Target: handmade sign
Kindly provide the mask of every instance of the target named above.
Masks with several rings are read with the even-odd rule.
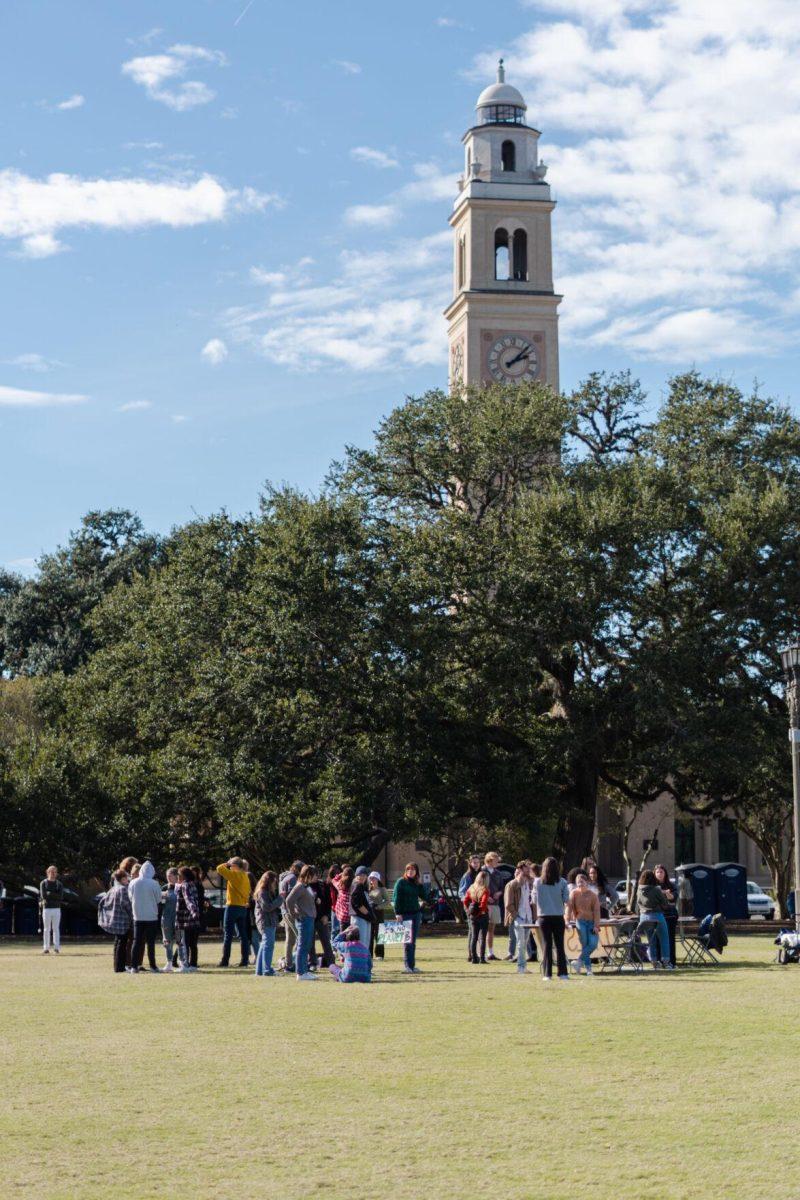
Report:
[[[413,939],[413,926],[411,921],[393,921],[379,924],[378,929],[377,942],[384,945],[403,944],[411,943]]]

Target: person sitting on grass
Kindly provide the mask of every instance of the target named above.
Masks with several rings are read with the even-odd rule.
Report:
[[[258,952],[256,957],[255,974],[259,976],[272,976],[276,974],[272,964],[277,928],[281,915],[282,899],[279,893],[278,878],[276,872],[269,870],[264,872],[258,882],[254,893],[255,909],[255,919],[261,938]]]
[[[489,919],[490,894],[489,889],[489,874],[485,871],[480,871],[472,885],[468,888],[464,898],[464,905],[469,927],[468,942],[469,961],[473,964],[486,964],[486,944]]]
[[[664,893],[657,883],[655,873],[651,870],[646,870],[641,873],[639,881],[636,900],[636,907],[639,918],[639,928],[646,925],[648,940],[648,958],[655,969],[661,968],[669,970],[674,969],[670,959],[668,930],[665,915],[670,905]]]
[[[600,906],[598,894],[590,887],[588,875],[582,871],[576,876],[576,885],[570,896],[567,908],[567,919],[575,922],[581,945],[581,953],[579,958],[570,964],[573,970],[580,975],[582,967],[588,976],[592,975],[591,955],[598,945],[600,930]]]
[[[344,961],[341,967],[333,964],[329,969],[334,978],[341,983],[371,982],[373,961],[368,948],[361,940],[361,936],[358,926],[352,925],[333,939],[333,948],[342,955]]]
[[[175,920],[175,929],[181,965],[179,969],[181,973],[197,972],[198,968],[198,942],[201,925],[201,905],[195,871],[191,867],[185,866],[178,871],[179,881],[175,890],[176,901]]]

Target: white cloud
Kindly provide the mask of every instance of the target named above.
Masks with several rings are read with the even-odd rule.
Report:
[[[565,294],[562,325],[565,337],[675,363],[771,352],[797,343],[797,327],[780,298],[792,289],[800,267],[800,77],[795,69],[800,48],[800,7],[792,0],[659,0],[537,0],[537,27],[518,39],[505,56],[509,79],[527,93],[529,122],[543,129],[550,177],[560,203],[553,223],[557,288]],[[492,77],[497,51],[476,60],[475,84]],[[776,297],[768,327],[764,319],[764,299]]]
[[[343,251],[339,257],[336,283],[321,283],[288,269],[280,272],[263,273],[262,281],[270,287],[263,303],[229,310],[225,319],[231,337],[274,362],[295,370],[339,369],[379,371],[411,366],[439,364],[445,362],[445,328],[442,310],[448,297],[451,236],[447,229],[429,238],[397,240],[379,251]]]
[[[85,97],[80,94],[74,94],[67,99],[57,104],[56,108],[61,111],[67,111],[76,109],[83,106],[85,103]]]
[[[161,102],[175,111],[182,112],[207,103],[214,99],[216,93],[203,81],[183,79],[189,69],[207,65],[226,66],[227,59],[224,53],[189,44],[176,44],[161,54],[138,56],[123,63],[121,71],[144,89],[149,98]]]
[[[387,169],[399,167],[399,160],[383,151],[365,146],[357,146],[350,149],[350,157],[356,161],[371,165],[381,169]]]
[[[336,59],[332,60],[333,64],[341,69],[345,74],[352,75],[357,75],[361,73],[362,69],[361,65],[353,61]]]
[[[187,416],[182,414],[173,414],[170,419],[175,424],[181,424],[189,421],[191,419]]]
[[[398,216],[398,208],[392,204],[371,205],[367,204],[362,204],[349,207],[345,213],[345,220],[351,225],[384,226],[390,224]]]
[[[51,370],[55,366],[62,365],[55,360],[50,360],[38,353],[23,353],[12,358],[4,360],[6,365],[16,366],[24,370],[39,373],[45,373]]]
[[[56,236],[61,229],[81,227],[129,230],[161,225],[177,228],[224,220],[230,213],[260,211],[268,205],[281,203],[278,197],[259,193],[252,189],[226,189],[213,177],[205,176],[192,182],[159,182],[143,179],[86,179],[57,173],[40,180],[14,170],[0,171],[0,238],[22,239],[21,253],[27,257],[46,257],[64,248]]]
[[[227,359],[228,355],[228,348],[224,341],[218,338],[213,338],[206,343],[201,352],[201,356],[210,364],[214,366],[219,365]]]
[[[49,407],[71,405],[84,403],[88,400],[87,396],[78,394],[52,393],[22,389],[0,385],[0,407]]]
[[[124,412],[143,411],[152,408],[152,402],[147,400],[137,400],[125,403],[118,407],[118,411],[124,413]]]

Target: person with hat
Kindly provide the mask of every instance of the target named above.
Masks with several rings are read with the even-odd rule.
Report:
[[[379,871],[373,870],[368,877],[368,898],[374,914],[370,952],[373,956],[383,959],[385,955],[385,946],[377,942],[377,936],[378,926],[385,921],[386,909],[390,906],[391,902],[388,891],[382,884],[382,879]]]
[[[350,903],[353,920],[359,931],[360,939],[368,949],[371,945],[374,923],[374,915],[367,891],[368,870],[366,866],[360,864],[355,870],[350,896]]]

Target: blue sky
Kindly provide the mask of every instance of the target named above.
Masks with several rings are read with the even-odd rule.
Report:
[[[657,398],[666,376],[693,364],[794,402],[800,242],[799,6],[791,0],[541,0],[537,3],[407,0],[403,6],[309,0],[301,8],[268,0],[74,1],[4,0],[2,27],[0,206],[0,447],[0,562],[26,571],[92,508],[126,505],[157,530],[216,509],[251,510],[265,479],[313,489],[346,442],[366,443],[380,416],[405,397],[446,381],[443,308],[450,288],[449,210],[475,98],[503,52],[510,80],[525,92],[558,203],[554,221],[556,282],[563,293],[561,371],[567,389],[590,370],[631,366]]]

